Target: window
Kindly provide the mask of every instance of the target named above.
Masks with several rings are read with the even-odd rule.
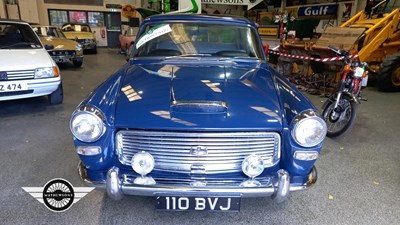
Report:
[[[69,11],[69,22],[86,23],[87,23],[87,19],[86,12],[82,11]]]
[[[62,27],[63,32],[92,32],[90,27],[86,25],[74,24],[76,25],[72,24],[66,24],[66,25]]]
[[[104,13],[102,12],[93,12],[73,10],[64,10],[50,9],[48,10],[50,25],[52,25],[59,26],[64,24],[65,23],[86,23],[90,25],[91,26],[104,26],[105,24]]]
[[[94,26],[104,26],[104,17],[103,13],[99,12],[88,12],[88,17],[89,25]]]
[[[0,22],[0,49],[22,49],[41,48],[42,46],[40,42],[34,32],[29,25],[20,24],[16,23],[6,23]]]
[[[64,23],[68,22],[68,20],[67,11],[61,10],[49,10],[50,24],[51,25],[62,25]]]
[[[151,25],[147,26],[138,39],[136,43],[135,57],[160,56],[199,55],[211,57],[241,57],[262,59],[264,55],[260,51],[261,47],[255,31],[248,27],[244,26],[237,26],[206,23],[197,24],[193,23],[169,23],[171,24]]]

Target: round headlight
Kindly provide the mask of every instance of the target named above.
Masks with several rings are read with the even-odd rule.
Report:
[[[244,174],[245,174],[251,178],[253,178],[259,175],[263,172],[264,168],[264,165],[263,160],[260,156],[254,155],[249,155],[243,160],[242,165],[242,170]]]
[[[82,49],[82,45],[81,44],[77,44],[75,47],[75,48],[77,51],[81,51]]]
[[[151,172],[154,168],[155,163],[154,159],[151,154],[143,151],[135,154],[134,155],[132,158],[131,166],[135,172],[143,176],[144,176]]]
[[[89,112],[86,112],[82,111],[84,112],[79,112],[74,115],[73,116],[70,123],[71,130],[74,136],[79,140],[85,142],[92,142],[96,141],[101,137],[105,130],[105,127],[103,122],[101,118],[94,114]]]
[[[317,116],[313,116],[309,117],[306,116],[294,122],[295,123],[292,131],[292,135],[295,141],[300,145],[304,147],[310,147],[315,146],[321,143],[324,139],[327,132],[327,129],[325,121],[321,118]]]

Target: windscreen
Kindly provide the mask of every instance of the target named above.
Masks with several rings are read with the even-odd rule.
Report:
[[[13,23],[0,23],[0,49],[31,49],[42,48],[41,42],[40,42],[30,26],[29,25]]]
[[[33,27],[33,29],[38,36],[43,37],[51,37],[62,38],[66,38],[65,36],[59,28],[55,27]]]
[[[258,37],[252,28],[245,26],[239,26],[216,24],[174,23],[164,23],[166,24],[148,25],[137,40],[133,57],[174,56],[186,55],[201,56],[230,57],[240,57],[257,58],[262,59],[263,55],[261,46]]]
[[[87,25],[75,24],[76,25],[72,24],[67,24],[62,27],[62,30],[65,32],[91,32],[91,28]]]

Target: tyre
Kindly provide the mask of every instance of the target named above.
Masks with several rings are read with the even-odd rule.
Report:
[[[322,116],[326,123],[327,127],[327,136],[333,138],[342,135],[352,127],[354,123],[356,118],[357,104],[348,96],[342,96],[341,100],[340,100],[337,109],[334,108],[335,104],[335,98],[331,98],[326,101],[328,101],[324,106]]]
[[[61,83],[58,88],[52,93],[49,95],[48,96],[48,100],[51,105],[60,104],[63,102],[63,88]]]
[[[395,55],[397,56],[392,56],[387,58],[382,62],[380,71],[378,72],[378,76],[377,81],[378,87],[381,91],[390,92],[396,91],[400,91],[400,55]]]
[[[96,46],[90,51],[94,54],[97,54],[97,46]]]
[[[82,66],[83,62],[84,61],[79,61],[73,60],[73,64],[75,68],[76,67],[77,68]]]

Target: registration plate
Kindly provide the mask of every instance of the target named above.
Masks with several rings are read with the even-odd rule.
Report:
[[[200,211],[239,211],[240,207],[240,202],[241,198],[239,197],[189,197],[167,196],[157,196],[156,199],[156,210],[177,211],[185,211],[189,210]]]
[[[53,58],[56,63],[62,63],[69,62],[69,59],[65,57],[53,57]]]
[[[8,92],[19,91],[28,90],[27,84],[26,83],[18,82],[0,82],[0,92]]]

